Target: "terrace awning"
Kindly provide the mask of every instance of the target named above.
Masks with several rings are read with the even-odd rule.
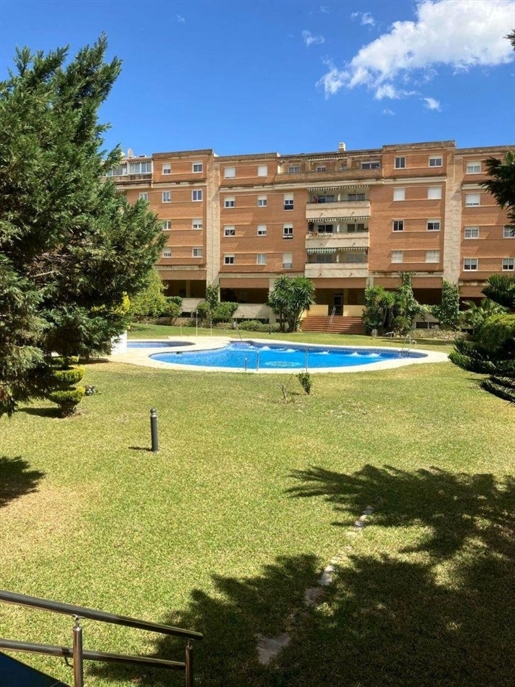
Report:
[[[310,218],[310,222],[317,224],[332,224],[337,223],[343,220],[346,221],[352,220],[353,221],[365,221],[369,219],[369,216],[341,216],[337,217],[330,217]]]
[[[334,254],[337,252],[337,248],[307,248],[307,253],[310,254]]]

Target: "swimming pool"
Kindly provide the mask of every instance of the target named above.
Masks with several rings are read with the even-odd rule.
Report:
[[[178,352],[155,353],[150,356],[151,360],[174,365],[246,371],[300,371],[304,370],[317,371],[355,367],[393,361],[403,361],[427,358],[427,354],[418,351],[378,348],[358,348],[286,344],[260,343],[253,341],[231,342],[222,347],[213,349]]]

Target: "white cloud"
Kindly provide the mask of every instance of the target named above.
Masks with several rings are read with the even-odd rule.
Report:
[[[322,5],[321,7],[320,5],[320,12],[325,14],[329,14],[329,10],[327,6]]]
[[[331,63],[326,63],[329,68],[329,70],[320,80],[316,85],[323,85],[326,97],[333,95],[339,91],[348,81],[349,76],[348,72],[339,70]]]
[[[316,36],[312,35],[310,31],[304,30],[302,32],[302,36],[307,47],[309,47],[312,45],[319,45],[325,43],[325,38],[322,36]]]
[[[351,14],[351,18],[360,18],[360,25],[366,25],[375,26],[375,20],[370,12],[355,12]]]
[[[396,113],[395,112],[388,108],[384,108],[386,109],[383,109],[382,114],[392,116]]]
[[[440,102],[437,100],[431,97],[425,97],[422,99],[426,102],[425,107],[426,107],[430,110],[432,110],[441,111]]]
[[[185,23],[185,18],[181,15],[178,14],[176,18],[179,23]]]
[[[415,21],[395,21],[389,31],[362,48],[343,69],[339,70],[331,64],[331,70],[318,81],[324,85],[326,96],[334,94],[344,86],[351,88],[362,85],[374,91],[377,97],[387,97],[385,89],[390,86],[398,93],[392,82],[397,80],[405,84],[434,76],[437,67],[446,66],[458,71],[480,66],[485,67],[508,63],[513,59],[512,47],[505,37],[508,30],[512,25],[515,9],[515,0],[421,0],[417,6]]]

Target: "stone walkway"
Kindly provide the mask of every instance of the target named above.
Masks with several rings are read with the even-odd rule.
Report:
[[[311,607],[321,602],[325,594],[325,590],[333,581],[335,573],[340,565],[341,566],[348,555],[346,552],[338,552],[330,561],[323,571],[317,582],[316,586],[307,588],[304,595],[304,602],[307,607]],[[269,637],[259,634],[256,635],[259,664],[269,665],[290,642],[292,638],[288,632],[284,632],[275,637]],[[369,518],[374,513],[374,508],[369,504],[354,523],[351,529],[347,530],[347,535],[353,536],[363,531]]]

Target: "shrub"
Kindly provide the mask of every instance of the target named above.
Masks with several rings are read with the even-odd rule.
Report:
[[[64,388],[72,386],[76,384],[83,378],[85,370],[84,367],[75,366],[71,368],[54,370],[53,372],[53,376],[57,383],[60,388]]]
[[[459,329],[460,321],[460,309],[459,286],[443,279],[441,304],[431,308],[432,314],[437,318],[442,329],[455,330]]]
[[[311,394],[312,384],[312,378],[309,372],[303,372],[298,374],[298,379],[302,387],[307,395]]]
[[[276,323],[277,324],[264,323],[254,320],[246,320],[238,323],[238,329],[246,331],[266,332],[271,333],[280,332],[280,325]]]
[[[67,417],[75,413],[76,407],[80,402],[85,394],[85,387],[80,386],[75,388],[62,390],[63,389],[52,391],[48,396],[49,400],[57,404],[60,408],[62,418],[63,417]]]

